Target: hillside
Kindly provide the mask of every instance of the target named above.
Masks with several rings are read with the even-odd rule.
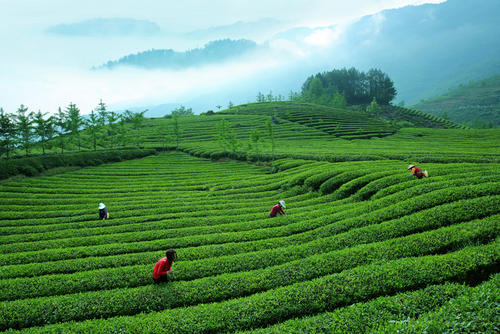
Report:
[[[275,161],[271,167],[232,161],[215,161],[193,157],[181,152],[169,152],[141,159],[92,167],[57,175],[4,181],[0,185],[0,266],[0,330],[21,330],[28,333],[78,332],[151,333],[162,331],[173,333],[254,331],[279,332],[353,330],[360,332],[383,329],[388,332],[402,331],[411,326],[439,328],[439,332],[460,332],[461,322],[442,322],[443,317],[463,319],[470,331],[489,332],[495,325],[495,296],[498,290],[500,195],[498,164],[426,163],[421,166],[431,171],[431,178],[419,180],[408,178],[405,161],[389,160],[332,163],[324,161],[285,159]],[[172,268],[176,274],[168,283],[152,284],[153,265],[164,256],[167,248],[176,248],[178,257]],[[268,219],[269,208],[280,199],[286,199],[286,216]],[[96,219],[98,202],[105,202],[112,218],[105,221]]]
[[[129,18],[95,18],[73,23],[59,24],[51,26],[45,30],[49,33],[58,35],[78,37],[91,36],[101,37],[120,36],[129,36],[133,35],[142,36],[146,36],[157,35],[161,33],[160,27],[154,22]]]
[[[63,168],[42,176],[26,177],[19,175],[0,182],[0,331],[31,333],[151,333],[244,332],[248,333],[347,332],[424,332],[429,328],[437,332],[494,332],[497,325],[496,298],[500,281],[499,225],[500,217],[500,129],[398,128],[391,123],[357,111],[288,102],[252,103],[201,115],[144,119],[98,128],[98,152],[65,153],[38,160],[38,164],[69,160],[74,168]],[[167,283],[153,284],[153,266],[172,247],[179,258],[171,265],[174,273]],[[455,124],[411,109],[397,108],[400,118],[422,116],[422,122],[443,126]],[[269,218],[269,210],[280,200],[286,200],[286,215]],[[416,164],[430,173],[428,178],[409,177],[408,164]],[[111,219],[98,220],[98,203],[105,203]],[[92,147],[92,138],[86,129],[80,133],[85,149]],[[67,151],[76,149],[76,143],[66,134]],[[139,146],[155,149],[115,150],[123,146]],[[26,168],[30,159],[11,159]],[[395,110],[385,110],[381,116],[386,117]]]
[[[199,156],[216,158],[226,156],[244,160],[270,160],[272,151],[267,123],[271,121],[275,143],[274,156],[336,161],[394,159],[434,162],[455,161],[483,162],[500,160],[500,135],[497,130],[470,130],[436,116],[405,108],[389,106],[383,109],[379,119],[360,111],[337,109],[318,105],[289,102],[246,103],[216,113],[179,117],[176,122],[170,117],[146,118],[138,128],[129,123],[114,124],[112,128],[102,128],[97,134],[97,148],[101,150],[126,147],[175,148]],[[83,150],[93,150],[93,139],[88,130],[83,130],[80,135]],[[60,153],[59,140],[55,139],[47,145],[47,153]],[[78,150],[77,142],[67,135],[65,152]],[[219,126],[226,121],[227,134],[235,137],[221,139]],[[41,152],[41,147],[33,147],[33,153]],[[173,132],[177,121],[178,136]]]
[[[342,35],[331,51],[333,57],[337,54],[342,54],[342,59],[335,60],[337,63],[364,68],[376,67],[381,69],[393,79],[398,91],[397,101],[404,100],[409,106],[423,99],[447,92],[450,87],[456,87],[471,80],[483,79],[494,73],[498,73],[500,68],[498,36],[500,32],[500,25],[497,14],[500,10],[500,2],[496,0],[449,0],[442,3],[417,6],[407,6],[402,8],[383,11],[374,15],[364,17],[349,27]]]
[[[462,85],[458,88],[450,91],[443,95],[422,101],[414,106],[414,108],[439,116],[444,116],[455,122],[466,123],[478,127],[500,126],[500,74],[482,80],[470,82],[468,85]]]
[[[149,69],[165,68],[174,69],[181,69],[222,62],[234,58],[240,57],[252,51],[255,51],[258,47],[256,43],[252,41],[243,39],[237,40],[224,39],[210,42],[206,44],[201,48],[197,48],[181,52],[174,51],[173,49],[154,49],[134,54],[127,55],[117,60],[111,60],[104,64],[93,69],[112,69],[121,66],[131,66]]]

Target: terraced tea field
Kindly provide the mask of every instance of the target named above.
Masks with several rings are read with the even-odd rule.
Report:
[[[213,161],[178,152],[168,152],[139,159],[86,168],[58,175],[12,179],[0,182],[0,329],[33,333],[55,332],[102,333],[183,333],[253,331],[258,332],[394,332],[438,328],[439,333],[449,323],[456,327],[472,322],[464,316],[474,314],[473,323],[482,325],[482,332],[496,332],[498,321],[500,194],[500,165],[496,163],[426,163],[421,166],[431,172],[431,177],[419,180],[407,178],[407,164],[400,160],[333,162],[286,158],[275,161],[272,166],[261,166],[235,161]],[[172,267],[176,274],[174,281],[158,285],[152,284],[153,266],[169,247],[177,249],[178,259]],[[268,210],[280,199],[286,199],[287,215],[269,219]],[[111,216],[110,220],[97,220],[98,202],[105,202]]]

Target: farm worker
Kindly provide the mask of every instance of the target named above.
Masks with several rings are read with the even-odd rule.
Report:
[[[425,169],[423,172],[416,166],[411,164],[408,166],[408,170],[411,170],[411,174],[408,175],[408,177],[415,176],[419,179],[421,179],[423,176],[428,177],[428,173]]]
[[[99,203],[98,210],[99,208],[99,218],[103,220],[108,219],[109,219],[109,214],[106,207],[103,203]]]
[[[168,249],[166,252],[166,256],[158,261],[154,267],[153,274],[153,279],[156,284],[163,282],[168,282],[168,275],[174,275],[172,268],[172,263],[177,260],[176,250],[172,249]]]
[[[283,215],[287,214],[282,210],[285,209],[286,209],[285,202],[284,200],[280,200],[277,204],[273,206],[270,212],[270,217],[276,217],[277,214]]]

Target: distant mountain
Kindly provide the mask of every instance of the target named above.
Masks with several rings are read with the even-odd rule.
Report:
[[[287,25],[284,22],[269,18],[265,18],[257,21],[247,22],[239,21],[235,23],[228,25],[211,27],[211,28],[196,30],[185,34],[184,37],[192,39],[205,40],[225,39],[226,38],[239,39],[243,38],[256,40],[267,39],[273,34],[283,29]]]
[[[399,95],[397,99],[406,100],[407,104],[413,104],[424,98],[444,93],[451,87],[455,87],[462,83],[487,77],[494,73],[500,73],[500,0],[449,0],[443,3],[412,6],[383,11],[377,14],[365,17],[350,26],[341,37],[341,42],[331,51],[340,56],[341,62],[362,68],[377,67],[388,73],[395,82]]]
[[[494,126],[500,126],[500,74],[482,80],[471,82],[447,93],[437,97],[422,101],[414,106],[414,108],[436,115],[443,117],[443,116],[457,122],[467,123],[473,126],[488,126],[490,122]]]
[[[153,22],[145,20],[139,20],[128,18],[96,18],[75,23],[54,25],[48,28],[47,32],[54,34],[72,36],[123,36],[134,35],[147,36],[161,34],[161,29],[157,24]]]
[[[121,66],[134,66],[148,69],[159,68],[179,69],[221,62],[241,56],[247,53],[258,49],[257,44],[253,41],[241,39],[237,40],[224,39],[210,42],[206,44],[203,48],[198,48],[182,52],[177,52],[171,49],[162,49],[158,50],[154,49],[126,56],[114,61],[109,61],[105,64],[96,69],[112,69]]]

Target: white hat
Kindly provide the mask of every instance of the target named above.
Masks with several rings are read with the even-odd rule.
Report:
[[[283,208],[286,208],[285,203],[285,201],[284,200],[280,200],[279,203]]]
[[[99,203],[98,209],[104,209],[105,207],[106,206],[102,203]]]
[[[411,164],[408,166],[408,170],[416,166]]]

